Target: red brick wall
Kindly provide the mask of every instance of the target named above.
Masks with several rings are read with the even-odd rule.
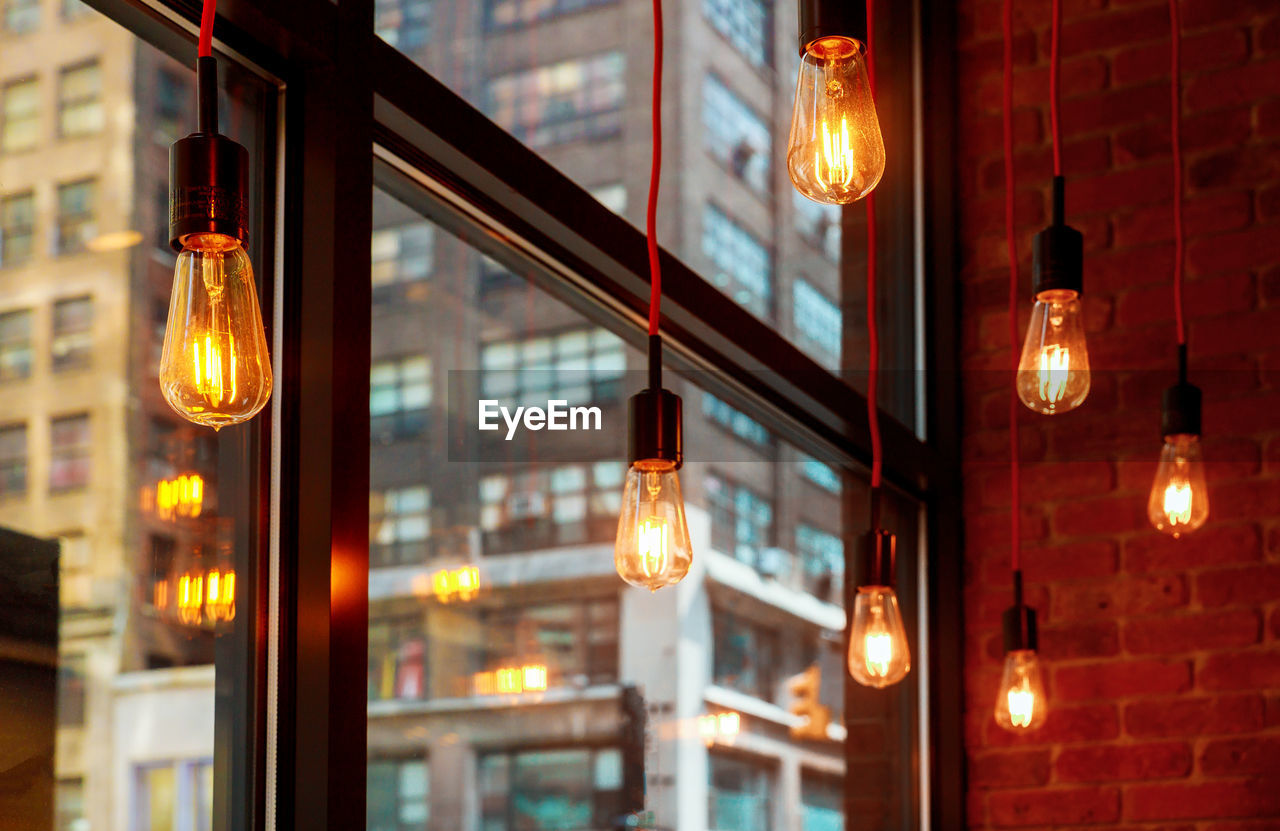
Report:
[[[1094,389],[1079,411],[1047,419],[1022,409],[1024,570],[1030,599],[1039,610],[1051,705],[1050,719],[1038,733],[1015,738],[995,726],[991,713],[1000,668],[999,615],[1009,604],[1007,267],[1004,242],[1001,128],[1001,2],[960,0],[958,25],[960,131],[966,531],[966,740],[969,762],[969,814],[972,828],[1069,827],[1214,831],[1280,830],[1280,0],[1183,0],[1183,121],[1188,233],[1186,289],[1192,378],[1205,392],[1204,426],[1211,498],[1210,522],[1190,538],[1174,542],[1146,523],[1146,500],[1159,451],[1159,393],[1174,380],[1168,9],[1161,0],[1064,0],[1062,123],[1069,223],[1085,232],[1087,317]],[[1025,304],[1020,326],[1029,315],[1030,239],[1048,221],[1051,162],[1048,109],[1049,0],[1015,0],[1017,226]]]

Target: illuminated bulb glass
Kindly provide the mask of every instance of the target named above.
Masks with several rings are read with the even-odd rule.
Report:
[[[1055,414],[1069,411],[1080,405],[1088,395],[1091,381],[1081,301],[1077,292],[1068,290],[1054,290],[1040,293],[1037,297],[1020,360],[1017,376],[1017,392],[1021,401],[1030,409],[1043,414]]]
[[[1047,714],[1047,701],[1037,654],[1034,650],[1014,650],[1006,653],[1002,678],[997,696],[994,714],[997,724],[1006,729],[1014,732],[1038,728],[1044,721]]]
[[[1166,437],[1150,494],[1148,508],[1149,518],[1155,528],[1176,538],[1199,528],[1206,522],[1209,512],[1209,503],[1199,436],[1182,434]]]
[[[809,45],[803,57],[799,75],[787,158],[789,175],[798,191],[814,201],[829,204],[848,204],[864,197],[876,187],[885,169],[885,149],[868,79],[864,48],[860,42],[846,37],[823,37]]]
[[[615,546],[615,563],[619,576],[629,584],[653,591],[678,582],[687,574],[692,561],[692,553],[685,516],[683,500],[675,466],[672,462],[661,460],[643,460],[633,463],[627,474]]]
[[[235,615],[235,586],[236,578],[235,571],[231,569],[215,569],[209,571],[205,579],[206,596],[205,603],[205,611],[210,620],[215,621],[227,622],[233,620]]]
[[[891,588],[880,586],[859,586],[855,601],[848,661],[850,674],[860,685],[882,688],[901,681],[908,673],[911,665],[909,648],[895,592]]]
[[[177,261],[160,368],[160,383],[165,399],[178,414],[193,422],[217,429],[248,420],[264,407],[272,391],[272,373],[250,260],[237,240],[220,234],[199,234],[188,237]]]

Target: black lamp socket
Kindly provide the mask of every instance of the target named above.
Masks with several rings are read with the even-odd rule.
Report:
[[[629,459],[631,463],[643,460],[664,460],[672,462],[677,470],[683,465],[682,428],[682,402],[679,396],[665,389],[645,389],[630,398],[628,410],[629,424]]]
[[[799,53],[803,56],[810,45],[821,38],[837,36],[854,39],[865,45],[867,41],[865,0],[798,0],[799,40]]]
[[[1004,648],[1005,653],[1022,650],[1030,650],[1034,651],[1038,649],[1038,635],[1035,609],[1020,603],[1016,604],[1005,611],[1002,616]]]
[[[1083,288],[1083,236],[1081,232],[1066,225],[1064,221],[1064,177],[1056,176],[1053,185],[1053,223],[1035,235],[1033,247],[1033,292],[1038,298],[1043,292],[1064,290],[1082,294]]]
[[[896,578],[896,535],[882,528],[873,528],[862,537],[862,574],[859,586],[893,586]]]
[[[1202,392],[1199,388],[1182,380],[1165,390],[1163,394],[1161,428],[1163,437],[1178,435],[1201,435]]]

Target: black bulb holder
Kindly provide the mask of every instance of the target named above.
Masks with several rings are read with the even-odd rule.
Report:
[[[217,64],[213,57],[198,57],[197,62],[197,94],[198,108],[197,131],[171,144],[169,163],[170,198],[170,217],[169,222],[171,245],[175,251],[181,251],[187,238],[197,234],[219,234],[236,239],[243,244],[248,238],[247,208],[248,176],[248,155],[245,147],[217,132]]]
[[[1163,393],[1161,426],[1162,436],[1189,435],[1200,436],[1201,430],[1202,395],[1199,388],[1187,382],[1187,344],[1179,344],[1179,379],[1178,383],[1166,389]]]
[[[1019,570],[1014,572],[1014,605],[1004,611],[1002,618],[1004,647],[1005,653],[1024,650],[1038,650],[1038,637],[1036,611],[1023,603],[1022,574]]]
[[[811,44],[824,37],[844,37],[854,39],[865,45],[867,41],[865,0],[798,0],[799,42],[799,53],[803,56]]]
[[[1078,297],[1083,291],[1083,236],[1081,232],[1066,225],[1064,220],[1065,206],[1065,181],[1063,176],[1055,176],[1053,180],[1053,211],[1052,224],[1038,233],[1034,238],[1033,251],[1033,292],[1037,298],[1044,292],[1057,291],[1074,291]]]
[[[679,396],[661,387],[661,335],[649,335],[649,387],[629,398],[628,416],[629,420],[629,461],[633,463],[645,460],[663,460],[672,462],[677,470],[683,465],[682,427],[682,402]]]
[[[879,586],[894,586],[896,576],[896,535],[882,528],[874,527],[862,537],[862,577],[858,587]]]

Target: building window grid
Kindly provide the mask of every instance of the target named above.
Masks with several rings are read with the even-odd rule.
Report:
[[[432,272],[435,230],[429,223],[414,223],[397,227],[374,230],[371,242],[371,282],[375,295],[387,287],[402,283],[421,282],[427,280]]]
[[[0,267],[16,266],[30,259],[34,251],[35,231],[35,212],[34,193],[29,190],[24,192],[13,194],[0,199]]]
[[[702,250],[713,266],[710,277],[713,284],[736,302],[760,318],[769,319],[772,313],[773,281],[772,257],[768,249],[748,231],[715,206],[707,203],[703,216]]]
[[[368,765],[368,803],[367,831],[426,831],[430,816],[430,782],[428,761],[422,757],[403,758],[370,758]]]
[[[425,621],[419,613],[371,620],[369,632],[369,676],[368,695],[370,701],[387,700],[421,700],[427,698],[429,693]]]
[[[842,313],[840,308],[805,280],[798,278],[793,283],[793,321],[797,346],[809,353],[825,367],[839,369],[842,351]]]
[[[58,213],[55,246],[56,254],[73,254],[85,250],[89,241],[96,236],[96,214],[97,182],[94,178],[58,185],[57,195]]]
[[[498,31],[527,26],[541,21],[582,11],[593,7],[613,3],[617,0],[485,0],[485,27],[491,31]]]
[[[565,400],[571,405],[609,402],[618,399],[621,393],[620,383],[627,367],[623,341],[616,335],[602,328],[572,330],[518,340],[495,341],[483,345],[481,353],[481,388],[484,397],[522,405],[546,406],[549,400]]]
[[[770,62],[771,53],[770,42],[771,23],[769,7],[763,0],[703,0],[703,12],[714,28],[730,41],[751,63],[757,66],[767,66]]]
[[[58,109],[59,135],[64,138],[80,137],[97,134],[102,131],[104,124],[104,112],[102,98],[101,64],[95,59],[80,64],[62,69],[60,75]]]
[[[810,456],[803,455],[798,463],[800,471],[805,479],[826,491],[838,496],[842,490],[841,474],[837,469],[828,464]]]
[[[616,135],[621,131],[621,113],[625,92],[625,59],[621,52],[610,52],[529,69],[491,79],[487,88],[487,113],[494,121],[530,147],[534,149],[576,140],[597,140]]]
[[[427,545],[431,532],[431,490],[424,485],[370,492],[370,563],[373,567],[419,563],[425,562],[428,554]]]
[[[713,753],[709,755],[709,831],[772,831],[776,772],[768,763]]]
[[[22,309],[0,313],[0,381],[9,381],[25,379],[31,376],[33,358],[32,336],[32,311],[28,309]]]
[[[621,489],[626,471],[625,466],[619,461],[601,461],[588,464],[576,464],[487,475],[480,480],[480,527],[487,532],[500,531],[523,523],[548,520],[558,526],[578,526],[593,520],[616,517],[621,508]],[[586,542],[586,538],[572,541]]]
[[[731,405],[712,394],[703,392],[703,414],[710,420],[744,440],[760,447],[768,447],[773,445],[773,437],[766,427]]]
[[[792,196],[795,213],[794,224],[797,231],[831,262],[838,263],[840,259],[841,233],[841,207],[836,205],[825,205],[812,201],[798,192],[793,192]]]
[[[706,74],[703,85],[703,111],[704,145],[711,155],[728,168],[734,176],[742,180],[758,195],[766,198],[771,192],[772,135],[767,123],[713,74]]]
[[[708,508],[711,520],[712,547],[756,568],[760,567],[763,550],[770,545],[773,531],[773,506],[771,502],[748,488],[731,482],[714,474],[708,474],[705,480]]]
[[[27,450],[27,424],[11,424],[0,426],[0,498],[21,496],[26,494],[28,469]]]
[[[618,678],[619,634],[619,609],[616,596],[600,599],[577,600],[488,608],[480,613],[480,622],[485,635],[482,645],[473,652],[473,670],[484,671],[513,663],[540,663],[547,666],[547,688],[592,686],[616,683]],[[470,678],[458,679],[467,683]]]
[[[413,53],[426,47],[431,38],[431,20],[434,4],[433,0],[378,0],[375,4],[375,34],[390,45],[406,53]]]
[[[55,372],[85,367],[91,363],[93,350],[93,301],[91,295],[57,300],[53,308],[53,336],[51,345],[52,365]]]
[[[818,580],[825,577],[844,573],[844,544],[839,536],[810,525],[802,523],[796,526],[795,537],[796,552],[805,577],[810,580]]]
[[[842,780],[827,774],[819,774],[802,769],[801,778],[801,831],[844,831],[843,793],[844,789]]]
[[[480,831],[535,828],[580,829],[613,827],[622,810],[622,755],[617,748],[547,748],[514,752],[490,752],[477,759],[480,812]]]
[[[423,433],[427,424],[427,414],[433,398],[430,358],[424,355],[415,355],[376,362],[371,366],[370,381],[370,401],[371,435],[384,444],[403,439],[415,438]]]
[[[86,413],[54,418],[50,424],[50,457],[49,488],[53,493],[88,486],[91,476],[91,445],[90,416]]]
[[[0,151],[8,154],[34,149],[39,145],[40,124],[39,119],[39,80],[33,77],[6,82],[0,90]]]

